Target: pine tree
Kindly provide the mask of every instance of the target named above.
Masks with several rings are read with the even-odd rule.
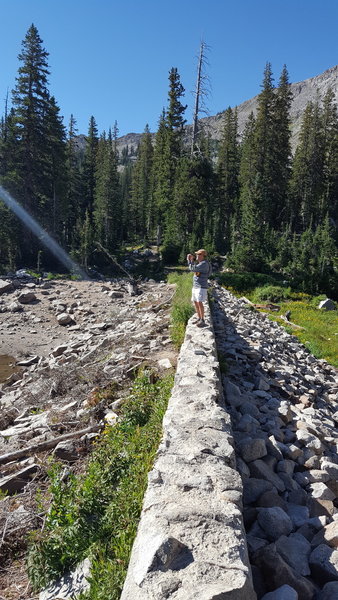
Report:
[[[64,207],[64,220],[63,239],[67,246],[75,250],[79,244],[77,223],[82,223],[84,216],[82,200],[81,170],[80,166],[77,145],[77,126],[75,118],[71,115],[69,124],[66,155],[67,182],[66,201]]]
[[[258,105],[255,132],[256,161],[255,170],[255,191],[254,195],[256,199],[259,219],[268,225],[273,224],[275,197],[276,187],[278,184],[275,179],[276,160],[275,149],[276,142],[274,117],[276,97],[274,91],[272,71],[270,62],[266,64],[262,86],[262,90],[258,98]]]
[[[213,191],[213,174],[212,161],[202,154],[181,157],[178,165],[172,206],[168,220],[168,227],[166,235],[166,248],[170,250],[171,260],[177,259],[184,260],[188,252],[207,242],[208,250],[214,249],[214,243],[210,236],[210,224],[211,220],[210,207]],[[203,149],[203,141],[200,137],[201,147]]]
[[[153,171],[152,175],[153,185],[153,191],[156,215],[156,225],[158,230],[162,232],[164,228],[165,215],[169,204],[173,186],[172,175],[172,164],[170,152],[169,135],[164,109],[159,120],[159,124],[155,139],[155,143],[153,161]],[[157,237],[161,237],[160,232]]]
[[[153,158],[153,152],[152,137],[148,125],[146,125],[140,144],[136,163],[133,170],[131,201],[131,207],[134,239],[142,239],[146,241],[152,235],[154,228],[154,216],[152,192],[152,181],[151,177]]]
[[[59,207],[62,201],[63,185],[63,170],[64,132],[59,111],[54,98],[50,96],[48,89],[48,54],[42,45],[42,41],[35,26],[31,25],[22,44],[22,51],[18,57],[21,63],[12,96],[13,108],[6,122],[6,139],[3,149],[3,154],[6,158],[2,174],[2,182],[15,197],[49,232],[58,233]],[[36,254],[40,245],[29,230],[19,237],[21,250],[27,264],[36,264]]]
[[[88,134],[86,138],[86,145],[84,154],[82,180],[83,184],[82,208],[83,214],[88,214],[90,219],[92,219],[95,189],[95,176],[98,141],[98,132],[96,122],[94,116],[91,116],[89,121]]]
[[[18,57],[22,64],[19,68],[16,86],[13,91],[12,100],[14,111],[17,145],[18,150],[17,157],[18,161],[16,173],[16,181],[13,180],[13,184],[15,195],[23,204],[25,208],[35,216],[42,219],[44,212],[44,204],[47,194],[48,179],[46,175],[48,168],[48,152],[46,152],[46,118],[50,111],[50,99],[48,89],[48,54],[42,46],[42,41],[35,26],[31,25],[22,44],[22,51]]]
[[[333,90],[329,89],[326,94],[323,101],[322,117],[323,123],[323,148],[324,152],[323,173],[323,190],[319,205],[320,221],[324,222],[327,214],[335,226],[338,233],[338,113]]]
[[[274,187],[274,200],[272,206],[271,225],[277,229],[279,229],[283,223],[285,224],[289,222],[287,209],[288,203],[288,192],[291,173],[291,124],[290,111],[292,100],[292,93],[290,87],[288,72],[286,66],[284,65],[280,78],[278,87],[275,93],[274,126],[275,133],[274,136],[274,180],[276,185]]]
[[[238,216],[239,178],[239,153],[237,111],[233,111],[230,107],[225,111],[224,118],[224,126],[222,136],[219,147],[217,171],[218,184],[217,189],[217,201],[214,210],[214,218],[215,224],[214,233],[216,246],[218,250],[223,252],[230,249],[230,232],[231,220]]]
[[[46,127],[47,131],[46,144],[46,148],[48,151],[48,179],[50,186],[47,197],[49,201],[45,203],[45,209],[47,213],[47,219],[44,219],[45,226],[52,232],[55,237],[60,237],[61,233],[64,203],[66,193],[67,181],[65,170],[66,158],[66,134],[62,118],[59,114],[59,108],[56,103],[55,98],[51,96],[46,117]]]
[[[134,232],[133,222],[133,218],[131,202],[132,175],[134,166],[129,162],[124,165],[124,169],[120,174],[120,192],[121,214],[121,240],[132,240]]]
[[[80,263],[87,271],[89,266],[91,256],[94,250],[94,235],[92,221],[89,211],[89,209],[87,209],[80,231],[79,236],[79,253]]]
[[[296,150],[293,165],[292,177],[290,183],[290,198],[291,202],[290,206],[291,222],[292,228],[298,231],[304,231],[310,227],[315,228],[319,222],[320,216],[320,199],[323,194],[323,176],[324,154],[323,125],[318,102],[308,104],[304,112],[301,129],[299,145]]]
[[[158,241],[164,229],[164,243],[170,243],[170,231],[172,227],[172,210],[176,173],[180,158],[183,152],[183,135],[185,120],[183,117],[186,107],[182,104],[180,99],[184,94],[184,88],[180,81],[180,77],[176,68],[172,68],[169,73],[168,110],[163,112],[160,118],[158,131],[155,138],[155,143],[153,167],[153,188],[157,225],[156,225]]]
[[[117,247],[121,237],[121,208],[119,182],[117,168],[117,159],[113,144],[112,134],[109,131],[107,139],[105,134],[102,134],[99,141],[97,154],[96,181],[94,205],[95,240],[101,244],[106,249],[110,251]]]

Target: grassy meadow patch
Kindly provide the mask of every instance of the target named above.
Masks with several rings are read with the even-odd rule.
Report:
[[[311,305],[311,301],[307,302],[301,301],[293,301],[280,304],[280,312],[271,314],[270,318],[277,321],[285,327],[294,335],[318,358],[323,358],[332,365],[338,367],[338,311],[323,311]],[[277,316],[282,315],[287,311],[291,311],[290,320],[294,323],[303,327],[305,330],[300,330],[290,327]]]

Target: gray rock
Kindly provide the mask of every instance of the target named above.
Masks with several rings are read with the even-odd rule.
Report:
[[[247,462],[251,462],[263,457],[267,454],[265,442],[263,439],[254,439],[248,438],[243,440],[238,444],[238,448],[243,460]]]
[[[309,509],[310,513],[310,517],[317,517],[324,516],[329,517],[333,515],[335,510],[333,502],[329,500],[325,500],[317,498],[313,498],[310,496],[308,496],[307,505]]]
[[[281,508],[287,513],[287,503],[284,499],[279,496],[277,492],[272,490],[273,491],[268,491],[262,494],[256,502],[256,507],[272,508],[277,506]]]
[[[271,591],[284,585],[288,585],[297,591],[299,600],[313,600],[316,589],[315,586],[306,578],[297,574],[279,554],[275,544],[271,544],[258,550],[253,558],[254,564],[261,569],[268,588]]]
[[[312,546],[317,546],[320,544],[325,543],[334,548],[338,548],[338,521],[333,521],[327,525],[322,529],[313,537],[312,542]]]
[[[260,413],[256,406],[251,402],[245,401],[240,405],[239,409],[242,414],[248,414],[257,419],[260,417]]]
[[[334,310],[336,309],[336,305],[333,301],[329,299],[324,299],[326,300],[323,300],[319,303],[318,308],[321,309],[327,310],[329,311]]]
[[[262,597],[261,600],[298,600],[298,594],[296,590],[290,586],[286,584],[271,592],[269,592]]]
[[[225,385],[225,394],[227,402],[233,406],[234,407],[239,407],[242,403],[244,399],[239,388],[233,383],[228,379],[227,378]]]
[[[277,474],[273,472],[267,464],[259,459],[249,463],[250,472],[252,477],[257,478],[261,478],[266,480],[270,482],[277,490],[281,492],[285,491],[285,485],[281,478]]]
[[[298,441],[304,446],[308,449],[314,450],[313,451],[317,454],[322,454],[323,450],[323,447],[321,442],[317,437],[310,433],[306,430],[302,429],[303,430],[297,430],[296,435]]]
[[[335,582],[330,582],[326,583],[322,590],[317,594],[316,599],[317,600],[337,600],[338,596],[338,582],[333,581]]]
[[[308,507],[291,503],[287,503],[287,513],[292,521],[295,528],[298,528],[305,524],[309,519],[309,511]]]
[[[278,413],[284,423],[289,423],[292,419],[292,413],[291,408],[289,402],[283,400],[278,408]]]
[[[321,544],[314,549],[309,558],[309,561],[312,575],[315,580],[322,584],[332,581],[338,581],[338,551],[331,548],[324,544]]]
[[[263,493],[273,489],[273,485],[268,481],[251,477],[243,482],[243,499],[244,505],[253,504]]]
[[[251,432],[255,430],[259,425],[259,423],[255,418],[248,414],[244,414],[240,419],[234,428],[235,430],[243,432]]]
[[[287,445],[283,445],[283,447],[282,451],[285,457],[294,460],[302,456],[303,452],[303,450],[294,444],[285,444]]]
[[[298,533],[291,533],[288,537],[282,536],[275,542],[278,552],[282,557],[295,571],[301,575],[306,576],[310,575],[309,558],[311,551],[311,545],[305,537]]]
[[[68,348],[69,347],[65,344],[57,346],[51,353],[51,356],[56,357],[61,356]]]
[[[273,456],[278,460],[283,460],[283,454],[281,450],[278,445],[278,443],[274,436],[270,436],[266,441],[266,445],[268,453]]]
[[[0,278],[0,295],[6,292],[9,292],[13,290],[13,286],[11,281],[5,280],[1,280]]]
[[[296,491],[300,488],[299,487],[298,483],[294,481],[294,480],[291,476],[286,473],[280,472],[281,473],[277,473],[284,483],[285,487],[289,492]]]
[[[78,451],[78,443],[72,440],[68,440],[59,443],[54,450],[54,455],[62,460],[70,462],[74,462],[78,459],[80,455]]]
[[[166,369],[172,368],[172,366],[173,366],[171,362],[168,358],[165,358],[158,360],[158,363],[159,367]]]
[[[73,321],[72,316],[67,313],[62,313],[57,316],[57,320],[59,324],[60,325],[64,326],[69,324],[74,322]]]
[[[73,572],[69,572],[53,583],[39,594],[39,600],[67,600],[74,599],[81,593],[83,593],[89,589],[90,585],[89,580],[91,564],[88,558],[79,564]]]
[[[338,464],[333,463],[331,462],[327,462],[322,459],[322,464],[321,466],[329,476],[331,478],[329,479],[338,480]]]
[[[330,488],[329,488],[323,483],[312,483],[309,487],[310,492],[312,497],[316,499],[327,500],[334,500],[336,496],[335,495]]]
[[[292,461],[288,459],[277,462],[278,463],[276,469],[278,473],[283,472],[289,474],[287,475],[292,475],[293,471],[294,471],[295,465],[294,461]]]
[[[269,540],[273,541],[277,540],[280,536],[285,535],[289,535],[293,529],[293,525],[291,520],[284,510],[279,507],[274,507],[270,508],[263,508],[259,509],[258,516],[258,522],[260,526],[266,534]]]
[[[28,304],[33,302],[37,299],[35,294],[32,292],[22,292],[18,297],[18,301],[22,304]]]
[[[16,301],[14,301],[8,305],[8,310],[11,312],[16,313],[14,312],[19,312],[23,310],[23,307]]]
[[[249,534],[246,537],[247,544],[248,546],[249,554],[251,554],[255,553],[258,549],[268,545],[269,542],[265,539],[253,536]]]

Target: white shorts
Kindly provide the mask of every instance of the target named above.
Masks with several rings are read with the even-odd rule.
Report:
[[[192,302],[205,302],[207,299],[207,289],[205,288],[192,288],[192,294],[191,298]]]

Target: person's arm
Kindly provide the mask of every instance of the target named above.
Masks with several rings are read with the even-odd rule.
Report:
[[[195,263],[193,264],[189,263],[189,270],[193,272],[197,272],[203,274],[208,274],[209,272],[209,265],[207,261],[203,261],[200,263]]]
[[[193,269],[194,264],[193,260],[194,262],[194,257],[193,255],[189,253],[187,256],[188,267],[191,272]]]

